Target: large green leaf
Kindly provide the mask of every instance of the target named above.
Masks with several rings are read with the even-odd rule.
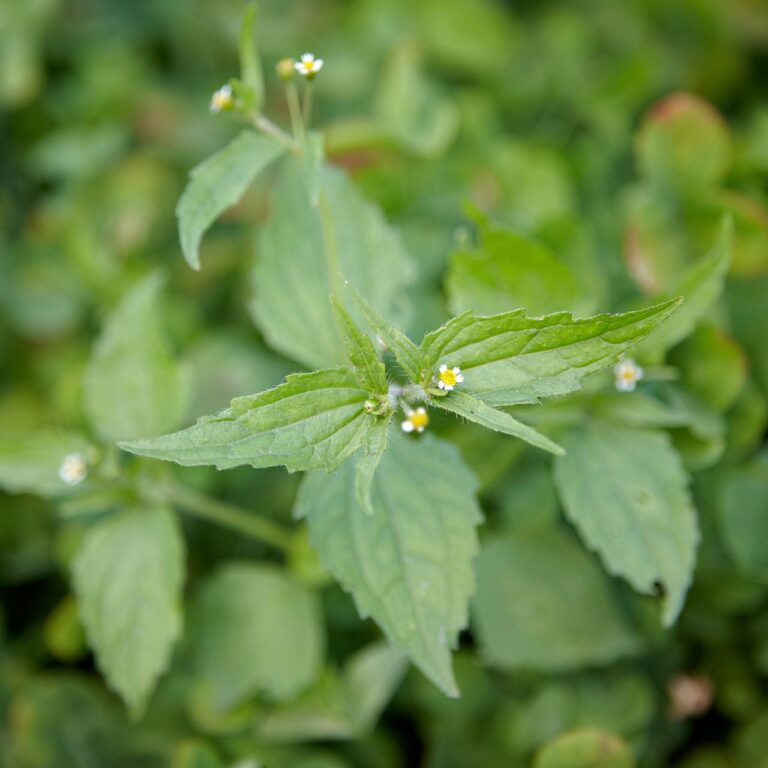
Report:
[[[196,600],[190,616],[190,634],[197,679],[201,680],[212,696],[214,707],[225,709],[235,706],[254,694],[261,693],[280,701],[290,699],[312,684],[320,670],[324,648],[320,609],[316,595],[276,568],[242,562],[228,564],[207,581]]]
[[[341,298],[346,278],[385,316],[395,321],[402,321],[407,313],[408,301],[405,291],[412,277],[412,267],[398,236],[390,228],[379,210],[363,200],[352,183],[340,170],[325,166],[320,171],[320,192],[317,204],[312,204],[312,175],[307,172],[304,158],[290,157],[282,164],[280,178],[274,191],[271,218],[261,230],[259,256],[254,272],[255,297],[250,307],[255,321],[273,347],[309,367],[321,367],[345,362],[346,355],[328,298],[331,293]]]
[[[687,489],[688,481],[680,460],[665,433],[593,421],[565,436],[566,455],[555,461],[555,478],[566,513],[590,547],[597,551],[609,572],[624,577],[639,591],[653,595],[661,584],[664,591],[663,621],[667,626],[673,623],[678,615],[693,574],[696,548],[699,537],[696,515]]]
[[[605,314],[577,320],[567,313],[559,313],[540,318],[531,318],[522,310],[485,317],[468,312],[454,318],[439,329],[426,335],[421,348],[427,368],[424,374],[428,378],[442,364],[461,367],[465,377],[462,389],[494,406],[536,402],[538,398],[564,394],[578,388],[583,377],[613,364],[630,347],[673,313],[679,301],[671,300],[650,308],[622,314]]]
[[[107,442],[136,439],[172,429],[177,426],[185,411],[187,399],[187,382],[185,373],[172,356],[164,337],[161,318],[161,278],[154,273],[132,288],[112,314],[95,346],[83,380],[84,408],[94,430]]]
[[[73,564],[74,586],[88,641],[95,652],[98,665],[110,686],[120,694],[134,715],[141,714],[158,678],[168,666],[173,646],[181,631],[181,594],[184,577],[183,541],[173,512],[165,507],[129,508],[107,518],[89,530]]]
[[[94,455],[94,448],[82,435],[55,430],[47,430],[27,433],[5,433],[0,436],[0,488],[12,493],[32,493],[47,497],[66,493],[71,487],[58,475],[64,460],[67,456],[78,455],[86,462]]]
[[[622,739],[613,734],[593,728],[586,728],[563,734],[538,752],[533,763],[534,768],[635,768],[635,761],[631,750]]]
[[[352,593],[361,616],[371,616],[395,645],[449,696],[458,694],[452,671],[450,651],[467,620],[467,603],[474,586],[471,562],[477,551],[475,528],[482,518],[474,495],[476,481],[452,446],[433,438],[414,440],[397,434],[383,456],[372,485],[372,515],[363,511],[355,495],[355,467],[350,463],[331,476],[315,472],[304,479],[297,501],[296,514],[308,520],[310,539],[325,567]]]
[[[189,182],[178,203],[177,212],[182,250],[186,260],[193,269],[200,270],[200,261],[198,251],[202,236],[219,215],[239,201],[244,192],[257,176],[285,150],[281,145],[251,130],[246,130],[225,147],[192,170]]]
[[[636,348],[635,354],[639,356],[647,356],[655,360],[661,359],[666,351],[689,335],[699,321],[719,298],[722,293],[731,258],[732,223],[731,219],[724,219],[721,225],[717,241],[711,252],[695,263],[671,288],[655,298],[656,301],[665,301],[673,297],[683,297],[684,301],[681,306],[667,322],[654,329]]]
[[[263,467],[283,465],[290,471],[320,469],[331,471],[339,466],[361,446],[375,417],[365,413],[364,408],[368,393],[360,388],[355,374],[348,367],[289,375],[283,384],[259,394],[233,399],[230,408],[217,415],[202,417],[194,426],[169,435],[120,444],[122,448],[136,454],[172,461],[184,465],[215,465],[219,470],[244,465]]]
[[[529,669],[557,672],[613,662],[638,650],[638,639],[626,624],[611,592],[610,584],[595,561],[564,533],[547,529],[513,531],[485,542],[477,564],[477,592],[473,601],[473,616],[482,652],[489,664],[508,670]]]
[[[479,400],[459,391],[454,391],[443,397],[435,397],[432,401],[433,405],[479,424],[492,430],[517,437],[537,447],[558,455],[562,455],[563,449],[552,441],[531,427],[519,421],[507,413],[496,409]]]

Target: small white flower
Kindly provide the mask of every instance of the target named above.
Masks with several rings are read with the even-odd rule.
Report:
[[[59,478],[68,485],[73,486],[77,485],[87,478],[87,465],[85,459],[81,453],[73,453],[65,456],[59,468]]]
[[[449,369],[446,364],[442,364],[439,369],[438,382],[438,387],[443,390],[450,391],[454,389],[456,385],[461,383],[465,380],[461,370],[458,366]]]
[[[300,61],[295,63],[295,68],[298,73],[310,80],[322,69],[324,63],[322,59],[316,59],[313,53],[305,53],[302,56]]]
[[[427,411],[424,407],[420,407],[413,411],[409,411],[406,418],[401,425],[402,430],[407,433],[415,432],[420,433],[424,432],[429,423],[429,417]]]
[[[643,369],[632,359],[628,358],[619,362],[614,368],[615,384],[617,390],[621,392],[630,392],[635,390],[638,381],[642,379],[644,375]]]
[[[214,114],[232,109],[234,105],[234,97],[232,89],[230,85],[224,85],[212,94],[209,106],[209,111]]]

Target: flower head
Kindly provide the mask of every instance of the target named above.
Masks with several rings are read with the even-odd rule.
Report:
[[[210,112],[215,114],[224,111],[230,111],[234,106],[234,99],[232,87],[229,85],[224,85],[212,94],[209,106]]]
[[[322,68],[324,63],[322,59],[316,59],[313,53],[306,53],[302,55],[300,62],[295,62],[294,66],[297,72],[309,80],[313,79]]]
[[[644,372],[642,368],[632,359],[627,359],[620,362],[614,367],[615,385],[617,390],[623,392],[630,392],[635,390],[637,382],[643,378]]]
[[[461,370],[458,366],[451,368],[444,364],[439,367],[438,381],[437,383],[439,388],[448,391],[450,391],[454,389],[456,385],[461,383],[465,380]]]
[[[401,424],[402,430],[407,433],[414,432],[421,433],[425,430],[429,423],[429,417],[426,408],[420,407],[415,410],[408,411],[406,419]]]
[[[87,476],[87,466],[86,461],[83,455],[79,453],[73,453],[65,456],[59,468],[59,478],[68,485],[74,486],[82,482]]]
[[[276,68],[277,73],[280,78],[285,81],[289,81],[294,77],[297,67],[297,63],[294,58],[287,57],[282,59],[277,63]]]

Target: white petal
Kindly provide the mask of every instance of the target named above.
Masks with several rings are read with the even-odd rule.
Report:
[[[319,71],[323,66],[324,63],[323,59],[316,59],[315,62],[315,71]]]
[[[456,374],[456,379],[457,383],[462,383],[464,380],[463,374],[459,373],[460,374]]]
[[[446,364],[442,364],[439,369],[439,372],[442,373],[447,371],[448,369]]]
[[[444,381],[440,380],[438,382],[438,387],[441,389],[446,389],[447,387],[447,386]]]
[[[409,421],[408,422],[407,420],[402,422],[401,427],[402,431],[408,433],[412,432],[414,428],[413,424]]]
[[[454,388],[454,386],[446,383],[443,388],[447,391],[452,391]]]
[[[301,58],[302,62],[312,62],[314,59],[314,55],[311,53],[304,53]]]
[[[460,367],[456,366],[452,369],[452,372],[457,376],[461,374],[461,370]]]

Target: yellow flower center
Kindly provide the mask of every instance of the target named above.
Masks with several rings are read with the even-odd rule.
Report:
[[[632,369],[628,369],[621,372],[621,379],[627,382],[631,382],[635,381],[636,377],[636,372]]]
[[[444,384],[448,386],[455,386],[457,383],[457,377],[452,369],[448,369],[439,373],[439,378]]]
[[[418,411],[409,415],[409,420],[415,430],[421,430],[426,428],[429,423],[429,417],[426,411],[422,412]]]

